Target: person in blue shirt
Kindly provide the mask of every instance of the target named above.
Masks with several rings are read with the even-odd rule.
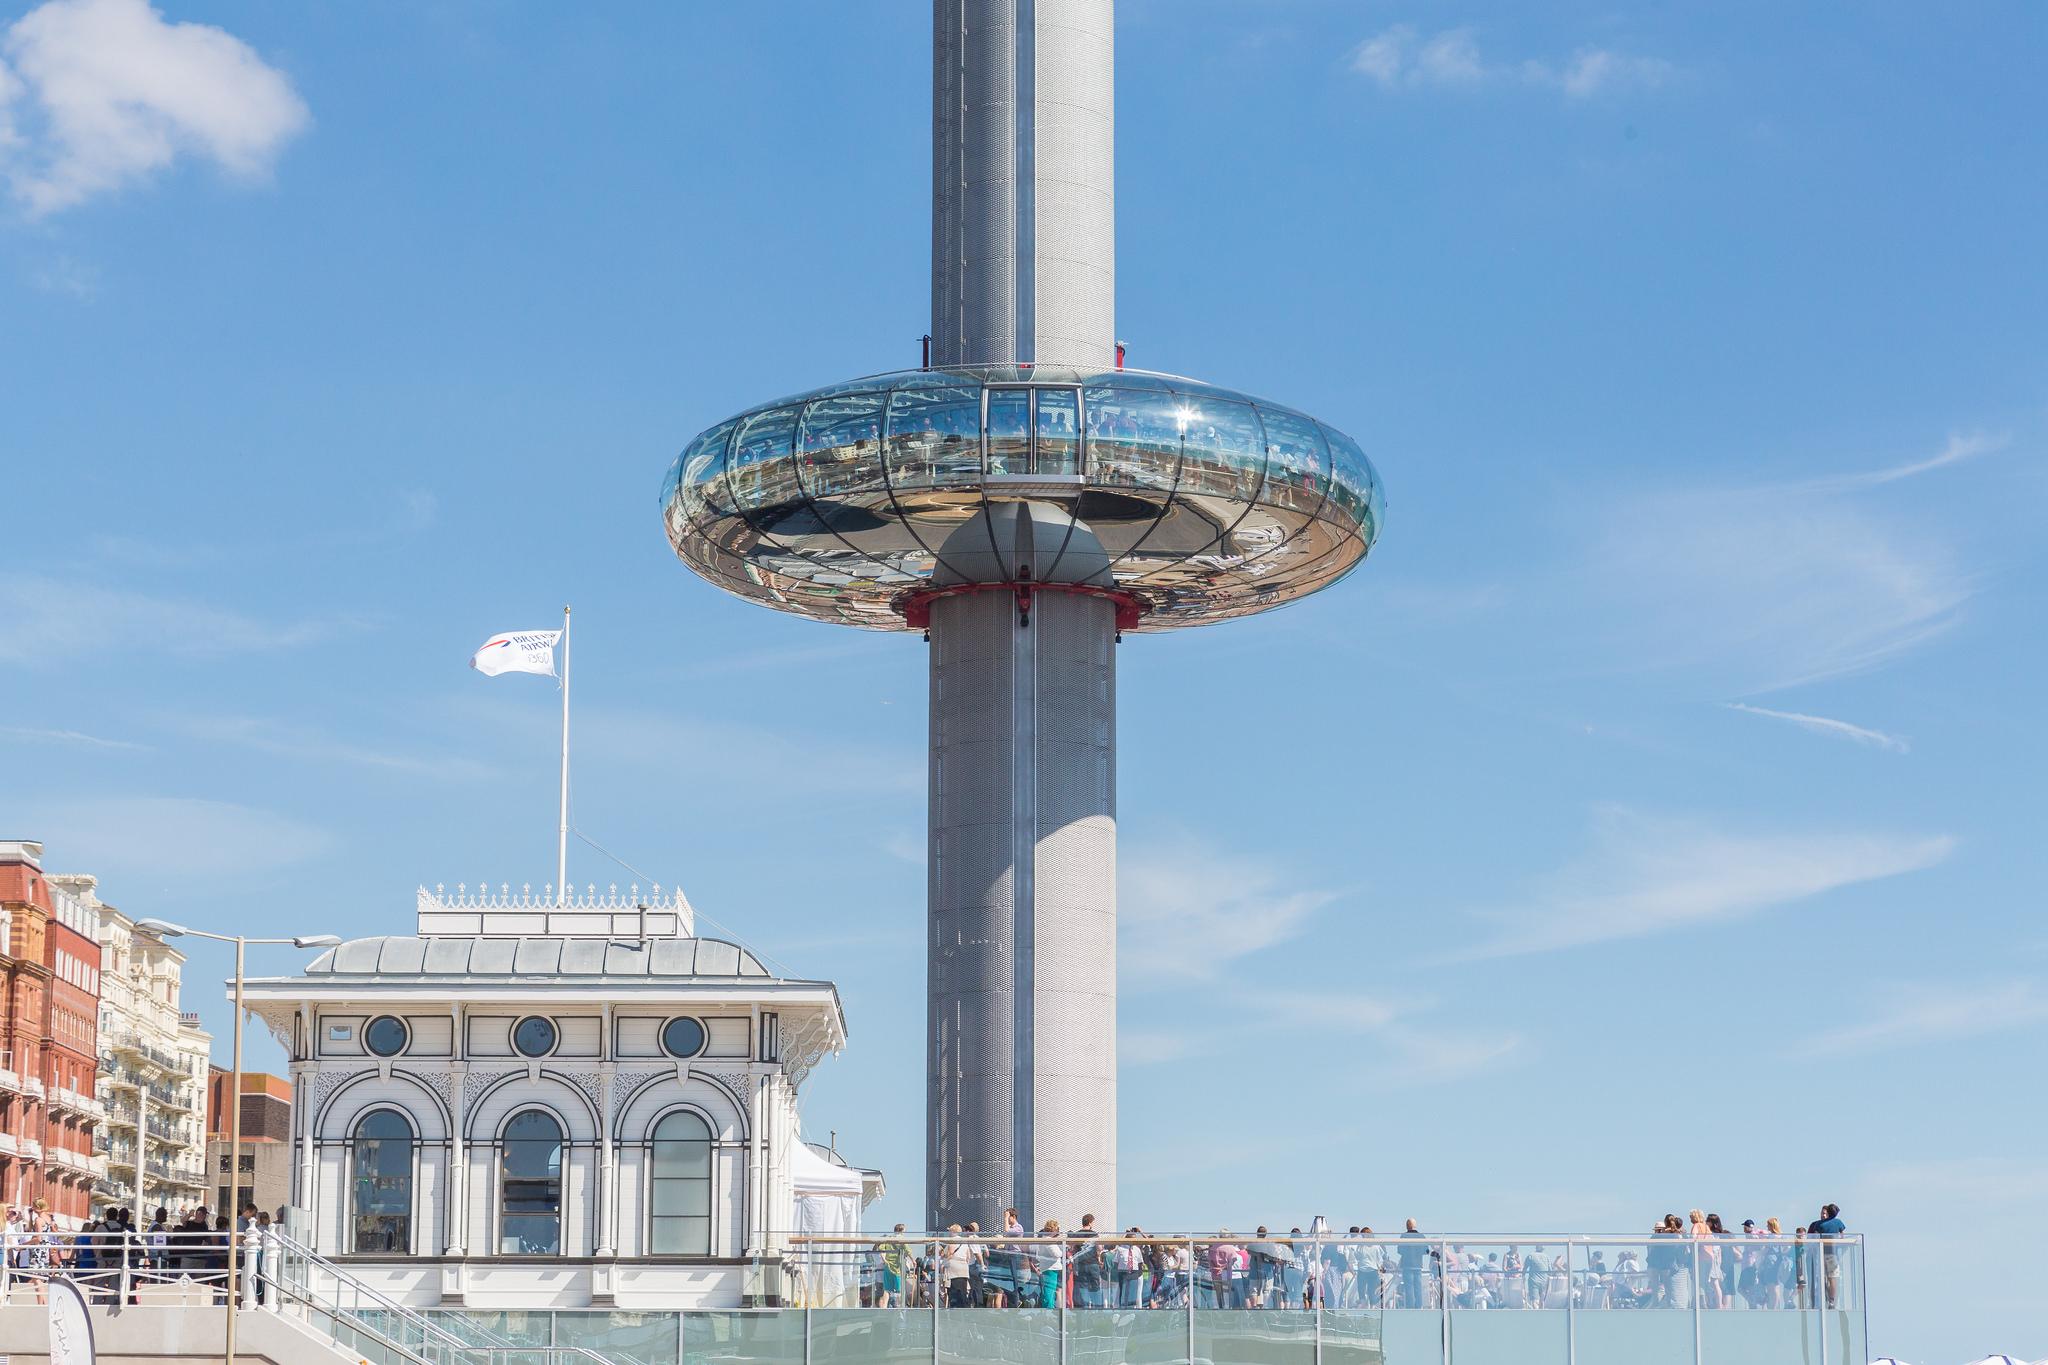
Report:
[[[1838,1305],[1840,1251],[1831,1242],[1846,1235],[1846,1226],[1840,1215],[1839,1206],[1829,1203],[1822,1208],[1821,1217],[1809,1225],[1808,1231],[1811,1235],[1828,1240],[1821,1249],[1822,1278],[1825,1296],[1824,1305],[1828,1309]]]
[[[1425,1308],[1423,1288],[1423,1271],[1433,1252],[1423,1244],[1424,1238],[1415,1219],[1409,1218],[1401,1238],[1405,1241],[1414,1241],[1416,1245],[1404,1245],[1397,1250],[1400,1267],[1402,1306],[1410,1308]]]

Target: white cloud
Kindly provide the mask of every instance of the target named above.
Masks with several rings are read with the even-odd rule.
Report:
[[[2009,436],[1981,431],[1950,433],[1940,451],[1929,457],[1882,469],[1815,481],[1805,487],[1822,490],[1879,486],[1963,462],[2004,449],[2009,443]]]
[[[29,273],[29,283],[42,292],[63,295],[82,303],[89,303],[97,297],[100,281],[99,271],[95,267],[67,256],[60,255],[33,268]],[[0,162],[4,162],[5,150],[4,139],[0,139]]]
[[[350,766],[411,776],[453,780],[468,780],[493,775],[494,769],[473,759],[403,753],[348,743],[309,729],[262,718],[239,716],[185,717],[174,723],[186,734],[216,744],[230,744],[294,763],[320,763]]]
[[[1647,936],[1740,919],[1845,887],[1928,868],[1944,861],[1955,845],[1949,836],[1910,836],[1867,833],[1729,833],[1697,822],[1659,819],[1611,806],[1597,813],[1592,850],[1541,883],[1523,904],[1482,914],[1493,936],[1448,956],[1453,960],[1505,957]]]
[[[438,498],[432,491],[423,489],[405,489],[398,492],[394,509],[390,520],[393,531],[399,533],[418,533],[431,528],[438,517]]]
[[[1345,1044],[1350,1064],[1345,1068],[1356,1080],[1368,1076],[1377,1084],[1444,1083],[1486,1070],[1522,1051],[1525,1041],[1516,1031],[1479,1032],[1428,1017],[1434,1002],[1419,997],[1394,1001],[1353,992],[1286,991],[1268,992],[1235,991],[1228,996],[1232,1005],[1252,1010],[1269,1028],[1291,1030],[1309,1047],[1339,1039],[1367,1040],[1369,1047]]]
[[[1414,40],[1414,29],[1408,25],[1395,25],[1361,44],[1353,53],[1351,63],[1353,70],[1374,80],[1384,88],[1396,88],[1401,84],[1408,57],[1408,52]]]
[[[1194,1015],[1186,1027],[1119,1030],[1118,1059],[1121,1066],[1147,1066],[1229,1054],[1250,1042],[1254,1048],[1270,1049],[1276,1036],[1293,1039],[1289,1045],[1311,1050],[1330,1048],[1342,1061],[1335,1069],[1352,1082],[1383,1085],[1444,1083],[1484,1071],[1524,1051],[1525,1040],[1517,1031],[1479,1032],[1427,1018],[1433,1002],[1419,998],[1395,1001],[1354,992],[1219,988],[1218,1000],[1228,1027],[1203,1027]]]
[[[1480,54],[1476,40],[1470,29],[1461,28],[1441,32],[1423,41],[1414,54],[1411,68],[1415,79],[1425,85],[1444,86],[1474,85],[1486,79],[1488,72]]]
[[[1482,1033],[1427,1020],[1431,1002],[1414,995],[1398,1000],[1352,990],[1278,989],[1237,985],[1240,960],[1296,938],[1336,895],[1320,889],[1290,887],[1284,868],[1265,860],[1185,840],[1158,846],[1126,848],[1119,857],[1119,974],[1139,994],[1149,988],[1175,992],[1193,982],[1214,993],[1230,1020],[1229,1028],[1206,1028],[1195,1015],[1184,1028],[1121,1030],[1117,1047],[1122,1065],[1142,1066],[1229,1053],[1251,1039],[1291,1034],[1310,1049],[1342,1038],[1347,1074],[1389,1085],[1450,1081],[1489,1068],[1522,1050],[1524,1039],[1515,1032]]]
[[[785,806],[838,805],[847,794],[863,798],[865,813],[885,817],[897,809],[892,803],[926,790],[927,774],[923,759],[859,736],[837,739],[793,732],[785,727],[748,725],[733,719],[627,708],[579,707],[574,723],[577,762],[655,774],[667,781],[679,774],[714,775],[728,793],[752,796],[771,790]],[[495,731],[478,742],[508,739],[516,746],[542,752],[561,722],[554,691],[533,679],[486,679],[472,672],[470,685],[446,703],[459,734]]]
[[[1207,1035],[1198,1038],[1189,1032],[1177,1030],[1120,1030],[1117,1036],[1117,1061],[1120,1066],[1141,1066],[1168,1063],[1210,1053],[1214,1040]]]
[[[1966,986],[1950,985],[1905,987],[1863,1022],[1846,1025],[1814,1035],[1799,1045],[1798,1051],[1807,1056],[1832,1056],[1972,1038],[2048,1022],[2048,997],[2032,981],[2016,980]]]
[[[132,656],[208,657],[295,647],[318,641],[358,623],[308,620],[272,624],[234,611],[188,600],[106,588],[30,574],[0,576],[0,617],[8,626],[0,635],[0,663],[44,664],[119,650]]]
[[[1118,860],[1119,967],[1128,979],[1213,980],[1239,959],[1288,940],[1302,932],[1312,915],[1336,897],[1328,891],[1287,888],[1279,868],[1262,859],[1226,853],[1189,843],[1123,849]]]
[[[1356,992],[1237,990],[1229,993],[1232,1005],[1252,1009],[1273,1020],[1308,1029],[1347,1034],[1362,1034],[1383,1031],[1414,1006]]]
[[[0,40],[0,172],[32,215],[55,212],[146,177],[185,156],[209,161],[231,176],[251,180],[267,174],[282,146],[307,126],[309,113],[287,77],[263,61],[247,44],[215,26],[169,22],[144,0],[50,0],[15,20]]]
[[[1976,585],[1926,521],[1896,521],[1844,500],[1778,488],[1697,489],[1622,499],[1606,511],[1581,582],[1569,589],[1589,601],[1605,600],[1624,609],[1612,619],[1630,634],[1620,645],[1637,666],[1708,671],[1717,690],[1739,693],[1764,692],[1877,667],[1923,645],[1954,626]]]
[[[32,828],[66,867],[101,873],[104,886],[126,880],[140,887],[158,888],[192,880],[259,875],[298,865],[331,849],[335,840],[325,831],[277,813],[223,801],[168,797],[117,797],[46,801],[31,810],[17,807],[7,813],[11,828]]]
[[[1387,1067],[1375,1079],[1380,1083],[1441,1084],[1486,1071],[1525,1052],[1525,1039],[1514,1031],[1484,1034],[1445,1028],[1432,1023],[1415,1026],[1399,1026],[1383,1035],[1390,1051]]]
[[[883,836],[879,845],[883,853],[895,860],[921,868],[927,866],[929,853],[926,838],[922,833],[915,833],[905,830],[895,830]]]
[[[1434,583],[1392,577],[1387,581],[1375,581],[1371,586],[1375,605],[1382,609],[1400,612],[1430,621],[1459,621],[1497,609],[1511,601],[1506,586],[1497,582],[1462,584]]]
[[[1969,1236],[1970,1232],[2009,1210],[2015,1201],[2048,1199],[2048,1167],[2037,1160],[2017,1161],[1982,1156],[1886,1162],[1867,1167],[1857,1182],[1872,1195],[1888,1196],[1884,1202],[1915,1202],[1928,1205],[1928,1224],[1940,1223]],[[1984,1220],[1954,1216],[1959,1207],[1983,1206]],[[2038,1222],[2030,1217],[2022,1225]]]
[[[1575,54],[1562,68],[1553,72],[1548,67],[1537,67],[1530,75],[1540,84],[1553,84],[1569,98],[1584,99],[1623,89],[1654,89],[1668,82],[1676,71],[1671,63],[1659,58],[1628,54],[1606,49],[1584,49]]]
[[[72,730],[11,726],[0,726],[0,734],[27,741],[72,745],[111,750],[141,751],[149,749],[148,745],[130,741],[106,738]]]
[[[1571,100],[1582,100],[1625,89],[1652,89],[1669,82],[1676,67],[1663,59],[1601,48],[1582,49],[1561,65],[1540,58],[1514,62],[1487,60],[1471,27],[1455,27],[1424,36],[1411,24],[1395,24],[1359,45],[1351,54],[1350,68],[1386,89],[1474,89],[1484,86],[1510,85],[1554,91]]]
[[[1749,714],[1788,722],[1815,733],[1841,738],[1903,754],[1909,751],[1909,743],[1902,738],[1835,719],[1802,713],[1773,710],[1737,702],[1723,704],[1729,709]]]

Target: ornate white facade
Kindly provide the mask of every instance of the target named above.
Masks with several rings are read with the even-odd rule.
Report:
[[[809,1068],[845,1042],[843,1012],[830,982],[780,979],[741,946],[692,936],[693,916],[681,895],[589,895],[558,907],[549,896],[420,891],[417,935],[353,939],[314,961],[302,976],[247,981],[249,1005],[290,1052],[293,1087],[293,1191],[314,1248],[406,1302],[501,1307],[697,1307],[771,1301],[802,1170],[819,1159],[800,1143],[796,1098]]]
[[[96,877],[52,876],[52,889],[89,911],[92,932],[102,947],[99,993],[97,1102],[104,1107],[98,1151],[108,1167],[92,1193],[98,1207],[124,1206],[136,1211],[143,1227],[156,1207],[175,1209],[207,1200],[204,1126],[205,1082],[211,1039],[194,1017],[180,1014],[183,954],[152,934],[137,932],[133,918],[98,899]],[[137,1199],[137,1146],[141,1150],[141,1199]]]

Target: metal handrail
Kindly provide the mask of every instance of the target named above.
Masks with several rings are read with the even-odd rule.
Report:
[[[386,1365],[611,1365],[606,1357],[584,1346],[524,1346],[472,1325],[472,1331],[486,1340],[470,1340],[363,1282],[274,1228],[258,1240],[242,1233],[243,1246],[265,1253],[245,1255],[233,1286],[224,1260],[228,1237],[220,1232],[163,1232],[161,1242],[150,1242],[150,1233],[0,1233],[0,1302],[4,1302],[14,1280],[34,1282],[56,1276],[88,1286],[117,1302],[155,1290],[197,1290],[219,1308],[232,1293],[247,1311],[255,1309],[258,1286],[268,1291],[273,1306],[288,1298],[303,1319],[343,1345],[337,1327],[362,1336],[392,1358]],[[311,1272],[320,1270],[355,1303],[344,1302],[344,1293],[324,1290]],[[186,1263],[185,1251],[223,1256],[219,1262]],[[301,1276],[281,1274],[289,1257],[296,1257]],[[44,1264],[15,1264],[25,1251]],[[79,1252],[93,1252],[91,1265],[80,1264]]]
[[[501,1339],[488,1343],[467,1342],[432,1319],[369,1285],[289,1235],[273,1227],[270,1236],[273,1248],[287,1258],[296,1257],[308,1271],[305,1279],[306,1293],[313,1293],[312,1270],[316,1269],[330,1276],[336,1284],[347,1285],[354,1294],[370,1300],[377,1309],[418,1328],[423,1336],[435,1338],[453,1348],[469,1349],[478,1345],[517,1344]],[[279,1283],[267,1268],[264,1277],[266,1282]]]
[[[387,1313],[419,1331],[423,1338],[432,1338],[445,1349],[466,1353],[458,1358],[466,1363],[480,1354],[486,1359],[514,1355],[523,1365],[534,1358],[580,1360],[612,1365],[605,1357],[581,1347],[537,1347],[523,1345],[472,1323],[469,1328],[480,1340],[467,1340],[441,1323],[358,1279],[338,1264],[274,1227],[270,1234],[272,1250],[296,1257],[309,1269],[316,1268],[375,1305],[375,1311]],[[281,1284],[267,1269],[262,1278],[267,1284]],[[310,1296],[314,1293],[310,1274],[302,1294]],[[337,1312],[347,1311],[338,1303],[333,1305]]]
[[[380,1347],[395,1354],[409,1365],[454,1365],[416,1352],[411,1348],[392,1339],[372,1325],[351,1316],[347,1324],[349,1330],[370,1338]],[[303,1290],[264,1277],[266,1282],[280,1295],[291,1298],[300,1305],[308,1325],[314,1325],[315,1315],[324,1315],[340,1320],[344,1315],[338,1304],[331,1307],[316,1301],[309,1288]],[[336,1336],[331,1329],[324,1333],[332,1340]]]

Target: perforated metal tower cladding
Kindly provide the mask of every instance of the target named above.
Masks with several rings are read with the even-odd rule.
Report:
[[[937,365],[1032,364],[1107,368],[1114,354],[1113,4],[1108,0],[936,0],[934,18],[933,361]]]
[[[928,1200],[932,1227],[974,1221],[993,1231],[1012,1203],[1033,1223],[1094,1213],[1105,1228],[1115,1225],[1115,606],[1100,597],[1039,593],[1026,620],[1009,592],[949,596],[934,603],[931,618]],[[933,360],[940,365],[1028,363],[1106,368],[1114,363],[1113,6],[1109,0],[936,0],[934,25]]]

